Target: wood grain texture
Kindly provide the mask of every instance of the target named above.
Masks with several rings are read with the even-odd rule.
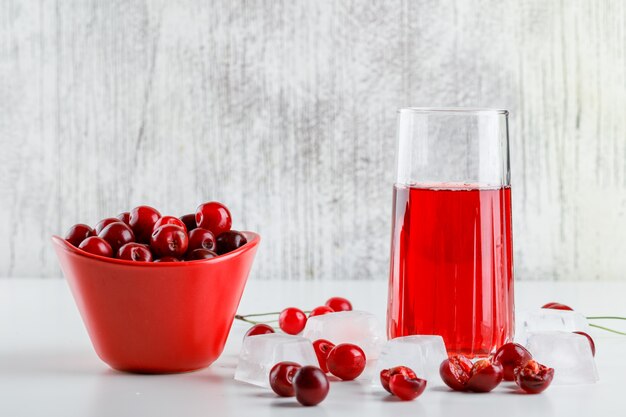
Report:
[[[264,239],[252,275],[258,279],[387,279],[396,120],[395,109],[406,106],[481,106],[509,108],[511,120],[516,278],[521,279],[624,280],[626,221],[626,4],[623,0],[389,1],[202,1],[96,1],[1,0],[0,13],[0,277],[61,276],[48,237],[79,221],[91,223],[141,203],[154,205],[166,213],[184,214],[204,200],[219,199],[232,208],[236,227],[260,232]]]

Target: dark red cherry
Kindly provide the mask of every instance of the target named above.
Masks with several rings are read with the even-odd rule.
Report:
[[[182,216],[181,215],[180,219],[185,225],[188,232],[188,233],[195,229],[197,227],[195,214],[186,214]]]
[[[129,224],[135,234],[137,241],[143,243],[149,243],[150,241],[154,225],[162,215],[154,208],[147,206],[138,206],[131,210],[130,213]]]
[[[114,254],[116,254],[120,247],[128,243],[135,241],[135,237],[130,227],[124,223],[117,220],[118,221],[109,224],[100,232],[98,236],[104,239],[110,244]]]
[[[153,232],[150,241],[150,247],[153,253],[158,257],[170,256],[177,257],[183,256],[187,250],[188,246],[188,236],[183,228],[175,225],[168,224],[160,227]]]
[[[297,401],[306,406],[313,406],[318,404],[325,399],[329,391],[329,382],[327,377],[321,369],[313,366],[304,366],[299,369],[293,378],[293,385]]]
[[[164,216],[160,218],[159,218],[153,227],[153,231],[155,230],[162,225],[171,224],[181,227],[187,232],[187,229],[185,223],[180,220],[179,218],[172,216]]]
[[[497,362],[494,362],[488,359],[482,359],[473,364],[469,379],[466,386],[467,389],[474,392],[489,392],[499,385],[503,378],[503,370],[502,365]]]
[[[231,215],[227,207],[218,202],[208,202],[200,205],[197,209],[195,215],[197,227],[207,229],[214,233],[214,235],[218,236],[222,233],[230,230],[232,225],[232,220]]]
[[[521,389],[530,394],[537,394],[548,388],[552,381],[554,376],[554,369],[543,365],[533,360],[530,360],[524,365],[515,369],[515,382]]]
[[[494,357],[494,361],[499,362],[503,368],[503,377],[505,381],[513,381],[515,377],[514,374],[514,370],[518,367],[524,365],[528,360],[532,359],[532,356],[528,350],[522,346],[516,343],[506,343],[499,348]]]
[[[96,236],[92,236],[82,241],[79,248],[87,252],[97,255],[107,257],[112,257],[113,253],[112,249],[108,242],[101,238]]]
[[[122,212],[116,216],[119,220],[130,226],[130,212]]]
[[[133,242],[124,245],[120,247],[117,254],[117,258],[127,260],[141,262],[152,262],[153,258],[151,253],[147,245]]]
[[[113,223],[120,222],[122,221],[117,218],[105,218],[97,223],[95,227],[96,236],[97,235],[99,235],[105,227]]]
[[[200,248],[192,251],[188,253],[185,259],[188,261],[200,260],[205,259],[210,259],[214,258],[218,256],[219,255],[210,250]]]
[[[196,228],[189,233],[189,244],[188,251],[199,249],[205,249],[215,251],[216,247],[216,241],[215,237],[212,232],[206,229],[200,228]]]
[[[154,260],[154,262],[179,262],[181,261],[177,258],[169,256],[165,256],[158,259]]]
[[[301,368],[300,364],[293,362],[286,361],[277,363],[273,366],[270,372],[269,377],[270,386],[277,395],[284,397],[293,397],[295,394],[293,380],[295,373]]]
[[[66,234],[65,239],[74,246],[77,247],[88,237],[96,236],[95,231],[89,226],[85,224],[76,224],[70,228]]]
[[[223,233],[218,236],[216,240],[216,252],[221,255],[232,251],[246,244],[247,240],[243,233],[236,231],[232,230]]]

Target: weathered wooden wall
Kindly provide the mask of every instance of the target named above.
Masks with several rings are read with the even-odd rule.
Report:
[[[626,4],[625,0],[385,1],[262,1],[0,0],[0,277],[61,276],[48,237],[78,221],[91,223],[140,203],[153,204],[167,213],[183,214],[205,200],[218,199],[231,206],[237,227],[259,231],[264,239],[254,270],[254,278],[313,279],[387,279],[396,108],[406,106],[484,106],[509,108],[511,115],[516,270],[518,279],[625,279],[626,221]]]

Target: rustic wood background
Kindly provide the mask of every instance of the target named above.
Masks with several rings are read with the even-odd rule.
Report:
[[[141,203],[154,205],[165,213],[184,214],[204,200],[217,199],[231,206],[237,228],[259,231],[264,238],[253,272],[255,279],[387,279],[396,109],[405,106],[481,106],[509,108],[511,117],[516,272],[518,279],[593,280],[626,278],[626,193],[626,4],[625,0],[385,1],[264,1],[0,0],[0,277],[61,276],[48,238],[77,222],[93,222]]]

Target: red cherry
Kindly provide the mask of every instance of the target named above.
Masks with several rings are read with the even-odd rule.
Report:
[[[489,392],[499,385],[503,378],[503,368],[499,363],[490,361],[489,359],[482,359],[473,364],[469,379],[467,382],[466,388],[471,391],[476,392]]]
[[[596,357],[595,356],[596,350],[594,341],[591,337],[590,335],[585,332],[580,331],[576,331],[572,333],[574,333],[579,334],[585,336],[588,340],[590,344],[590,347],[592,352],[592,356]]]
[[[80,243],[79,248],[85,251],[93,254],[102,256],[107,257],[113,257],[113,251],[109,243],[105,240],[101,238],[96,236],[92,236],[87,238]]]
[[[186,253],[188,246],[188,237],[183,228],[175,225],[168,224],[160,227],[153,232],[150,241],[150,247],[154,254],[160,257],[167,256],[180,257]]]
[[[441,377],[444,383],[454,390],[459,391],[463,391],[466,389],[466,385],[469,379],[473,364],[469,359],[462,355],[454,355],[442,362],[439,369]]]
[[[269,376],[270,385],[273,391],[278,395],[284,397],[293,397],[295,394],[293,379],[297,371],[301,368],[300,364],[294,362],[284,361],[285,362],[280,362],[274,365],[271,370]]]
[[[361,374],[365,368],[366,362],[365,354],[361,348],[353,344],[346,343],[337,345],[330,352],[327,359],[327,365],[330,373],[345,381],[353,380]]]
[[[303,311],[297,308],[293,307],[289,307],[282,310],[279,316],[278,322],[279,326],[284,332],[288,334],[295,335],[301,332],[304,328],[306,324],[307,318]]]
[[[404,401],[408,401],[413,400],[422,394],[426,388],[427,382],[426,380],[419,378],[409,378],[402,374],[396,374],[391,376],[389,385],[391,393]]]
[[[166,256],[158,259],[154,260],[154,262],[180,262],[180,260],[178,258],[170,256]]]
[[[191,251],[186,255],[185,260],[190,261],[206,259],[211,259],[216,257],[219,255],[214,252],[210,250],[199,248],[200,249],[195,249]]]
[[[209,230],[200,228],[196,228],[189,233],[189,244],[188,249],[189,251],[200,248],[215,251],[216,247],[216,243],[215,236]]]
[[[297,371],[293,379],[293,385],[297,401],[303,405],[308,406],[313,406],[318,404],[325,399],[329,391],[329,385],[328,378],[322,370],[313,366],[304,366]]]
[[[195,214],[186,214],[182,216],[181,215],[180,219],[185,225],[188,232],[190,232],[196,228],[197,227]]]
[[[405,366],[399,366],[388,369],[381,370],[380,377],[381,384],[384,389],[390,393],[392,393],[389,385],[391,377],[400,374],[409,379],[416,379],[417,377],[415,373],[409,368]]]
[[[313,342],[313,347],[315,352],[321,369],[326,373],[328,373],[327,359],[330,352],[335,346],[334,344],[327,340],[323,339],[318,339]]]
[[[531,394],[536,394],[542,392],[551,384],[554,374],[554,369],[545,366],[533,360],[529,360],[524,366],[520,367],[515,370],[515,382],[524,391]]]
[[[332,310],[336,312],[343,311],[352,311],[352,306],[350,301],[345,298],[339,297],[332,297],[326,301],[325,305],[332,309]]]
[[[83,241],[89,237],[96,236],[95,231],[89,226],[85,224],[74,224],[68,231],[65,238],[69,243],[78,248]]]
[[[122,221],[117,218],[105,218],[97,223],[95,227],[95,231],[97,235],[99,235],[105,227],[113,223],[120,222]]]
[[[170,224],[178,226],[182,228],[187,232],[187,229],[185,224],[179,218],[172,216],[164,216],[160,218],[159,218],[153,227],[153,232],[159,227],[168,224]]]
[[[137,241],[143,243],[149,243],[150,241],[153,230],[155,224],[162,215],[154,208],[147,206],[138,206],[131,210],[130,213],[129,224],[135,234]]]
[[[232,251],[246,244],[247,240],[243,233],[237,231],[231,230],[220,234],[216,240],[216,252],[221,255]]]
[[[260,323],[253,326],[247,331],[244,337],[266,334],[275,333],[275,330],[270,326],[269,325]]]
[[[514,370],[518,367],[524,365],[528,360],[532,359],[531,353],[524,347],[516,343],[506,343],[499,348],[493,359],[502,365],[503,369],[503,379],[506,381],[514,381]]]
[[[117,258],[122,259],[133,261],[144,262],[152,262],[153,259],[152,254],[149,249],[146,245],[133,242],[127,243],[120,247],[117,253]]]
[[[327,306],[318,306],[311,311],[308,318],[312,317],[326,314],[335,312],[334,311],[334,310]]]
[[[111,246],[113,253],[117,253],[120,247],[128,243],[135,241],[135,237],[133,232],[129,226],[124,223],[117,220],[116,222],[110,223],[97,235],[107,241]]]
[[[229,231],[232,225],[232,220],[231,215],[227,207],[218,202],[208,202],[200,205],[197,209],[195,215],[196,223],[198,227],[210,230],[214,235],[218,236],[224,232]]]
[[[574,310],[570,307],[566,305],[559,303],[555,302],[551,302],[542,306],[542,308],[550,309],[565,310],[573,311]]]
[[[130,226],[130,212],[122,212],[116,216],[119,220]]]

